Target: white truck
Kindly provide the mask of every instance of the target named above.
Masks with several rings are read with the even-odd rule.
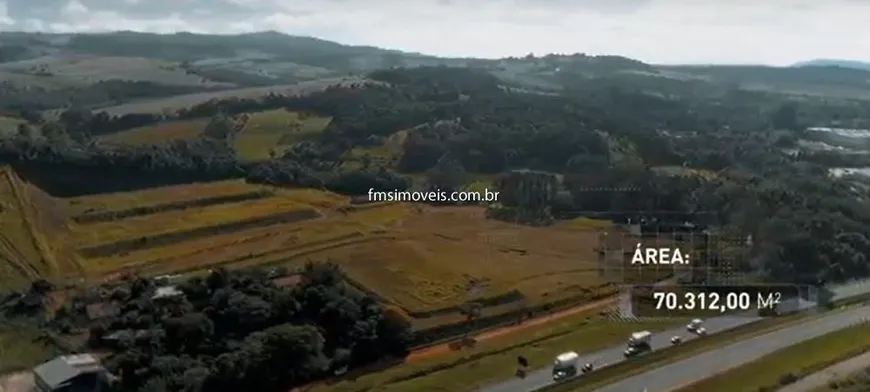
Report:
[[[577,362],[579,359],[579,354],[572,351],[563,353],[557,356],[554,362],[552,372],[554,382],[575,376],[577,373]]]
[[[649,331],[639,331],[641,332],[636,332],[631,335],[628,341],[627,347],[624,353],[624,357],[631,357],[647,351],[651,350],[650,341],[653,334]]]

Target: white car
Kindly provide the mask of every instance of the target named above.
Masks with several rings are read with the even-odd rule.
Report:
[[[586,363],[581,369],[582,372],[585,373],[591,372],[593,369],[593,365],[590,363]]]
[[[686,327],[686,329],[690,332],[696,332],[698,328],[700,328],[703,323],[703,320],[699,319],[693,319]]]
[[[703,327],[699,327],[695,332],[697,335],[701,335],[702,336],[707,334],[707,330]]]
[[[671,343],[671,344],[675,345],[681,343],[682,340],[680,336],[673,336],[670,341]]]

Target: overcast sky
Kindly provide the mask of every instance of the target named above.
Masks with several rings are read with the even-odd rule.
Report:
[[[782,65],[815,58],[831,58],[870,61],[870,0],[438,0],[0,0],[0,30],[18,30],[59,32],[129,30],[159,32],[191,31],[223,34],[271,30],[297,35],[308,35],[349,44],[363,44],[447,56],[500,57],[514,55],[558,53],[616,54],[654,63],[748,63]]]

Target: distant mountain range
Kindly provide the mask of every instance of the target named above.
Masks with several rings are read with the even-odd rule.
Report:
[[[791,66],[794,67],[833,67],[850,68],[864,70],[870,70],[870,63],[857,61],[829,59],[816,59],[813,60],[797,63]]]
[[[648,64],[621,56],[592,56],[581,54],[513,57],[500,59],[446,58],[367,46],[353,46],[311,37],[293,36],[271,31],[236,35],[214,35],[187,33],[156,34],[123,31],[93,34],[58,34],[19,32],[0,32],[0,109],[17,101],[38,102],[45,110],[68,104],[70,94],[75,94],[77,104],[84,107],[106,107],[146,99],[200,93],[234,94],[233,89],[262,88],[269,92],[277,86],[365,75],[376,70],[396,67],[443,66],[472,68],[488,72],[497,77],[508,87],[548,94],[574,88],[596,88],[604,91],[613,86],[627,87],[666,96],[704,95],[717,97],[735,89],[803,96],[807,95],[870,100],[866,86],[870,76],[870,63],[835,60],[814,60],[787,67],[773,67],[758,65],[666,65]]]

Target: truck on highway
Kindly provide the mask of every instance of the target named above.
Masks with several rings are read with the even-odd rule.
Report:
[[[623,352],[625,357],[631,357],[642,353],[651,350],[650,341],[653,334],[649,331],[642,331],[638,332],[632,333],[628,341],[627,349]]]
[[[579,359],[579,354],[572,351],[563,353],[557,356],[554,362],[552,371],[553,379],[554,381],[558,381],[572,377],[577,374],[577,362]]]

